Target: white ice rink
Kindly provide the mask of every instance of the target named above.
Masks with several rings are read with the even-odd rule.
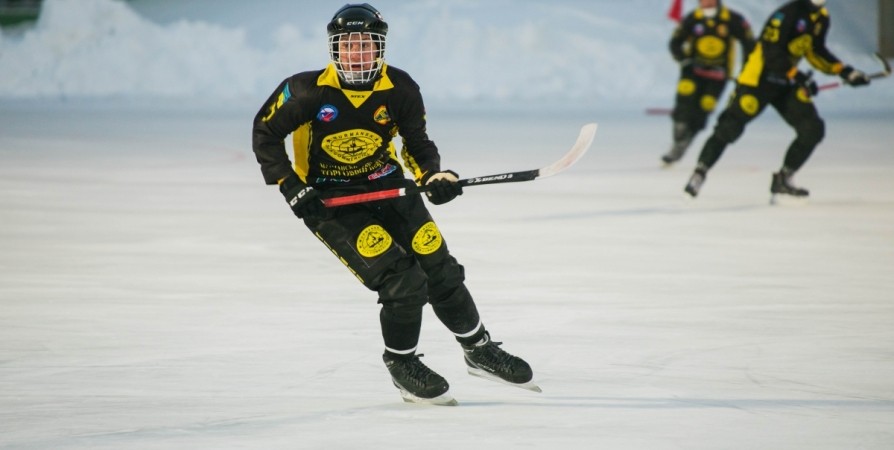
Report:
[[[327,448],[471,448],[764,449],[885,449],[894,447],[894,299],[894,159],[890,115],[883,117],[829,117],[829,136],[796,180],[813,191],[810,205],[799,207],[768,206],[770,172],[778,165],[791,134],[771,112],[724,156],[693,203],[680,200],[695,155],[691,151],[680,169],[660,170],[657,163],[668,133],[665,119],[579,112],[566,116],[430,113],[430,132],[443,149],[445,165],[467,176],[538,167],[561,155],[571,144],[583,119],[602,123],[591,153],[565,174],[529,183],[471,188],[454,203],[431,208],[455,254],[467,268],[468,283],[495,338],[533,364],[542,395],[466,376],[459,346],[428,310],[420,347],[426,362],[449,380],[460,407],[423,407],[402,403],[382,364],[376,300],[295,220],[275,188],[264,186],[249,147],[250,112],[59,105],[53,108],[0,107],[0,410],[0,449]]]
[[[543,392],[538,394],[467,376],[459,346],[427,308],[419,350],[427,364],[447,378],[459,407],[431,407],[403,403],[384,366],[376,300],[293,216],[275,188],[264,185],[250,146],[251,118],[282,75],[259,83],[261,92],[239,94],[222,101],[199,88],[196,101],[137,97],[73,98],[67,80],[90,81],[89,71],[72,65],[21,67],[5,63],[4,54],[40,54],[41,45],[85,35],[44,30],[32,41],[0,43],[0,77],[0,192],[0,449],[78,450],[259,449],[398,449],[889,450],[894,448],[894,128],[894,80],[880,80],[868,88],[828,90],[816,100],[827,122],[826,138],[795,180],[812,191],[806,206],[769,206],[770,173],[778,169],[793,134],[771,109],[755,121],[710,173],[698,200],[685,202],[682,190],[707,133],[701,134],[678,168],[658,168],[671,134],[668,118],[643,115],[643,106],[667,106],[674,83],[663,42],[638,41],[613,48],[619,24],[652,6],[653,26],[664,25],[664,1],[564,1],[555,21],[586,5],[597,5],[590,26],[607,34],[586,43],[597,63],[584,67],[605,90],[586,91],[562,68],[570,97],[510,104],[475,83],[465,84],[468,102],[453,102],[441,69],[413,68],[420,62],[397,50],[394,64],[419,74],[429,104],[429,133],[442,150],[444,166],[466,177],[541,167],[565,153],[585,122],[600,122],[591,152],[560,176],[531,182],[470,188],[453,203],[430,207],[453,253],[466,268],[467,281],[488,328],[505,349],[530,361]],[[473,3],[387,2],[396,36],[417,17],[431,15],[456,26],[466,25]],[[101,37],[60,61],[108,60],[110,40]],[[634,63],[656,59],[655,68],[633,73],[610,63],[632,49]],[[173,47],[136,35],[132,42],[152,42],[150,60],[166,57]],[[220,14],[236,22],[235,6],[249,3],[219,0]],[[45,76],[55,97],[16,73]],[[125,34],[146,25],[127,16],[114,31]],[[164,81],[141,80],[151,96],[163,96]],[[511,89],[525,86],[510,69],[498,73]],[[639,36],[664,38],[669,30],[644,27]],[[189,24],[147,33],[177,37]],[[624,92],[618,77],[628,77],[640,97]],[[232,34],[198,27],[197,38]],[[109,0],[83,1],[98,10],[109,6]],[[294,20],[320,22],[306,10]],[[774,2],[754,0],[751,12]],[[871,58],[860,60],[863,69],[874,70]],[[527,49],[549,53],[547,44]],[[102,76],[91,87],[102,92]],[[60,9],[64,0],[45,0]]]

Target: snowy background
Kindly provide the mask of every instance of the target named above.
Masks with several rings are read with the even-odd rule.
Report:
[[[287,75],[324,66],[327,61],[325,25],[341,3],[300,0],[228,1],[192,0],[46,0],[40,20],[33,29],[7,31],[0,42],[0,98],[198,98],[213,102],[241,100],[252,101],[267,94]],[[665,16],[670,0],[567,0],[546,3],[532,0],[450,1],[413,1],[384,0],[376,4],[390,25],[387,60],[411,73],[423,87],[429,104],[528,102],[555,105],[570,103],[592,107],[621,107],[630,103],[666,101],[675,84],[675,64],[669,56],[666,45],[674,24]],[[871,56],[877,47],[877,1],[865,0],[858,2],[828,2],[834,18],[829,46],[845,61],[872,73],[879,68]],[[770,11],[783,2],[776,0],[748,0],[734,4],[759,30]],[[830,92],[840,106],[861,104],[890,105],[894,99],[891,89],[878,90],[861,98]],[[687,11],[696,4],[690,0],[686,4]]]
[[[274,188],[264,186],[250,147],[251,118],[282,77],[326,64],[324,25],[342,2],[202,0],[45,0],[43,14],[35,26],[6,29],[0,35],[0,449],[353,448],[784,449],[894,449],[894,144],[894,80],[879,80],[867,88],[826,90],[815,100],[827,122],[827,137],[796,179],[811,190],[811,204],[799,207],[769,206],[767,187],[793,134],[771,109],[758,119],[715,167],[696,201],[680,200],[705,132],[677,168],[659,169],[659,157],[669,146],[669,119],[643,114],[645,107],[670,107],[677,75],[665,46],[673,25],[666,17],[668,0],[375,2],[391,26],[387,59],[416,77],[428,102],[429,132],[442,150],[445,166],[467,177],[543,166],[567,151],[583,122],[601,123],[592,151],[565,174],[531,183],[476,187],[452,203],[431,208],[497,341],[533,364],[541,395],[468,377],[457,344],[427,310],[420,348],[426,362],[449,380],[458,408],[402,404],[382,364],[376,300],[293,217]],[[834,18],[829,45],[842,58],[869,72],[877,71],[875,1],[828,1]],[[758,27],[780,0],[729,1]]]

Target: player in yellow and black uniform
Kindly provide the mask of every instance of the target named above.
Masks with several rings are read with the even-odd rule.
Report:
[[[327,26],[331,63],[323,70],[299,73],[282,82],[254,118],[253,147],[266,184],[277,184],[292,210],[365,286],[379,294],[381,330],[386,348],[382,359],[405,400],[441,404],[454,404],[445,379],[424,365],[416,354],[424,304],[430,303],[437,317],[453,333],[463,349],[469,373],[532,389],[532,370],[526,362],[503,351],[484,328],[474,301],[464,282],[464,270],[451,253],[420,196],[416,195],[327,209],[320,200],[328,196],[406,187],[414,182],[405,178],[401,158],[418,183],[429,185],[428,200],[436,205],[448,202],[463,192],[455,172],[441,170],[438,148],[427,136],[424,104],[418,86],[407,73],[384,63],[387,26],[380,13],[369,4],[349,4],[340,9]],[[292,133],[294,161],[288,157],[283,140]],[[400,159],[391,140],[399,134],[404,141]]]
[[[792,186],[791,177],[806,161],[824,136],[825,125],[811,99],[817,92],[817,87],[808,74],[798,71],[798,63],[804,58],[816,69],[825,73],[839,75],[845,83],[855,86],[867,85],[870,81],[866,74],[842,63],[825,45],[830,23],[829,11],[824,7],[825,0],[793,0],[771,13],[762,31],[759,40],[738,77],[738,85],[727,107],[720,117],[712,135],[706,142],[700,154],[697,166],[684,189],[691,197],[697,196],[708,171],[718,160],[726,147],[740,137],[746,125],[757,116],[769,105],[776,109],[787,123],[796,130],[797,136],[788,148],[780,171],[772,175],[770,193],[804,197],[808,195],[808,190]]]
[[[737,40],[745,56],[753,49],[755,42],[751,27],[747,20],[740,14],[723,5],[721,0],[699,0],[699,6],[684,18],[675,30],[669,43],[669,48],[673,57],[680,65],[680,74],[672,117],[673,123],[673,144],[668,153],[661,157],[666,166],[672,164],[682,157],[696,135],[705,127],[708,117],[714,110],[717,102],[734,70],[736,50],[734,45]]]

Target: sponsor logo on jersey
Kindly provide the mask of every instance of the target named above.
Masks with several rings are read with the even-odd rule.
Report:
[[[339,113],[338,110],[334,105],[326,104],[321,107],[317,115],[317,120],[322,122],[329,123],[336,119]]]
[[[383,105],[376,109],[373,118],[375,122],[381,125],[387,125],[391,120],[390,116],[387,109],[385,105]]]
[[[386,164],[385,166],[371,174],[366,177],[370,180],[375,180],[382,177],[394,172],[398,168],[391,164]]]
[[[438,228],[433,222],[429,221],[420,228],[413,237],[412,243],[412,247],[415,252],[422,255],[427,255],[435,252],[442,246],[443,240]]]
[[[385,229],[379,225],[370,225],[361,231],[356,242],[356,247],[359,254],[367,258],[379,256],[389,249],[393,240],[389,233]]]

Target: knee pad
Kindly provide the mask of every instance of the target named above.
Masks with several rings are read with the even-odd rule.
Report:
[[[709,95],[703,95],[700,100],[700,105],[703,111],[707,113],[711,112],[715,109],[716,105],[716,97]]]
[[[449,296],[457,287],[464,286],[465,276],[464,271],[464,267],[458,263],[456,259],[449,255],[439,263],[425,269],[428,275],[429,298],[432,303],[436,303]]]
[[[423,305],[428,297],[427,276],[423,270],[412,256],[406,256],[397,260],[378,277],[369,284],[369,288],[378,292],[379,296],[379,303],[385,304],[394,301],[408,301],[404,299],[416,299],[412,301]]]
[[[744,131],[745,125],[743,121],[739,120],[732,116],[725,113],[718,122],[715,128],[714,137],[725,143],[733,143],[741,136]]]
[[[682,96],[690,96],[695,92],[696,88],[696,83],[692,79],[684,78],[678,82],[677,89],[677,93]]]

